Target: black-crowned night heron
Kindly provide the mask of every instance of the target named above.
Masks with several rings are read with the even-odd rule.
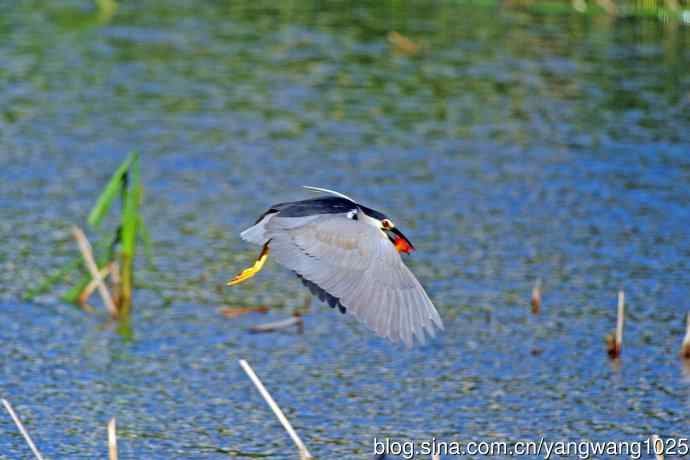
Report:
[[[294,272],[306,287],[315,295],[343,313],[350,313],[376,333],[395,342],[403,341],[409,348],[416,340],[424,344],[426,333],[433,338],[436,328],[443,329],[442,321],[432,302],[419,282],[403,262],[400,253],[410,253],[415,249],[410,242],[383,213],[367,207],[338,192],[314,187],[304,187],[313,191],[322,192],[330,195],[299,201],[276,204],[263,213],[254,225],[241,233],[242,239],[263,246],[260,254],[254,265],[233,278],[227,285],[235,285],[252,277],[261,270],[267,259],[270,250],[277,262]]]

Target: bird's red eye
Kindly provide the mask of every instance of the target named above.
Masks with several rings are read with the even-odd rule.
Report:
[[[392,228],[392,224],[389,219],[384,219],[382,222],[382,226],[387,229]]]

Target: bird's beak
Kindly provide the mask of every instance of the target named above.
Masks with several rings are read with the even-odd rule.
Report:
[[[398,251],[399,252],[410,253],[416,250],[415,249],[411,242],[396,228],[386,229],[385,231],[387,235]]]

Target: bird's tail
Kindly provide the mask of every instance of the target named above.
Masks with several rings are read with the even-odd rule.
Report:
[[[271,214],[267,214],[263,217],[254,225],[241,232],[240,237],[246,241],[256,244],[261,245],[265,244],[267,240],[266,233],[266,225],[271,218],[275,215],[272,212]]]

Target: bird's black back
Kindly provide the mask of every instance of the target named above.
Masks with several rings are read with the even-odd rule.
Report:
[[[305,217],[314,215],[333,214],[345,213],[357,209],[357,205],[351,201],[340,197],[330,196],[303,200],[292,202],[281,203],[271,206],[271,211],[278,212],[281,217]]]

